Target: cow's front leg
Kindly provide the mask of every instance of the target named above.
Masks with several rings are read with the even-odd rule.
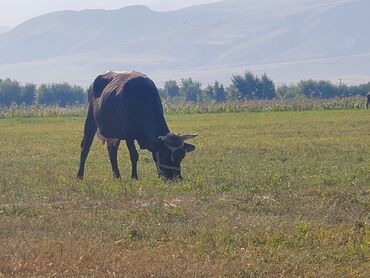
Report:
[[[120,173],[118,167],[117,158],[117,154],[120,143],[119,139],[118,141],[114,142],[115,143],[109,142],[107,143],[107,147],[109,155],[110,162],[112,167],[113,175],[114,173],[115,178],[120,178]]]
[[[131,178],[136,180],[138,179],[137,168],[137,164],[139,156],[135,146],[134,140],[126,140],[126,144],[129,151],[131,163],[132,165]]]

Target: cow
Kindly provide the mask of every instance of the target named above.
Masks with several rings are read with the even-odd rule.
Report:
[[[368,92],[366,96],[367,97],[366,104],[366,109],[368,109],[370,102],[370,92]]]
[[[159,176],[167,180],[182,179],[181,172],[181,163],[187,153],[194,150],[195,146],[184,141],[193,138],[198,135],[178,135],[171,133],[166,122],[160,97],[156,86],[152,80],[142,73],[138,72],[118,72],[108,71],[96,77],[88,90],[88,110],[84,125],[84,132],[81,144],[80,163],[77,178],[83,180],[85,163],[94,138],[95,134],[106,144],[114,177],[121,178],[117,163],[117,153],[121,141],[125,141],[129,152],[131,163],[131,179],[138,179],[137,164],[139,156],[135,146],[135,140],[141,148],[151,152]]]

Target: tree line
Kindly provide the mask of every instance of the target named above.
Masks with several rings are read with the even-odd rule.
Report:
[[[285,98],[289,99],[290,98],[300,97],[326,99],[342,97],[361,96],[365,96],[370,90],[370,82],[364,84],[356,85],[349,86],[344,84],[335,85],[328,81],[305,80],[293,85],[283,85],[277,88],[277,96],[284,99]]]
[[[370,82],[355,86],[350,86],[343,84],[336,85],[329,81],[303,80],[295,84],[276,86],[274,82],[265,74],[258,76],[248,71],[243,74],[233,75],[229,86],[225,86],[217,81],[204,87],[202,83],[191,78],[183,79],[179,82],[171,80],[165,82],[163,88],[159,88],[160,95],[163,100],[174,103],[190,102],[188,103],[209,102],[244,101],[252,100],[273,99],[289,99],[302,97],[309,98],[322,98],[327,99],[339,97],[361,96],[367,94],[370,90]],[[8,106],[12,104],[25,105],[37,104],[46,105],[55,105],[64,107],[68,105],[81,104],[86,103],[86,90],[79,86],[62,83],[43,84],[39,86],[29,83],[23,85],[16,81],[8,79],[4,80],[0,79],[0,106]]]
[[[231,81],[230,85],[226,87],[217,81],[203,88],[201,83],[190,78],[186,79],[182,79],[180,84],[173,80],[164,82],[164,87],[160,89],[160,94],[162,98],[171,102],[214,102],[239,101],[277,99],[312,98],[326,99],[342,97],[363,96],[367,94],[370,90],[370,82],[355,86],[350,86],[343,84],[336,85],[329,81],[303,80],[295,84],[276,86],[274,82],[265,74],[258,76],[248,71],[241,75],[233,75]]]
[[[161,97],[172,102],[214,102],[237,101],[241,101],[263,99],[272,99],[277,97],[275,85],[273,81],[265,74],[260,77],[250,72],[247,72],[242,75],[232,75],[231,84],[227,87],[217,81],[214,82],[214,84],[210,84],[203,88],[202,83],[198,81],[194,81],[192,78],[182,79],[179,84],[173,80],[167,81],[164,83],[164,87],[159,90]]]
[[[39,87],[32,83],[28,83],[24,85],[21,84],[17,81],[9,79],[4,80],[0,79],[0,106],[9,106],[13,104],[22,105],[31,105],[35,104],[46,105],[55,105],[63,107],[68,105],[81,104],[85,103],[85,91],[82,87],[74,85],[73,86],[67,83],[63,83],[41,84]]]

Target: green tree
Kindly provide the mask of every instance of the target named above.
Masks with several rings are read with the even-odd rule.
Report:
[[[196,102],[201,99],[202,91],[202,87],[201,89],[202,84],[198,81],[193,81],[192,78],[184,79],[181,80],[180,89],[180,94],[186,102]]]
[[[214,98],[214,89],[212,85],[208,85],[203,91],[202,89],[201,100],[202,101],[206,102],[213,101],[214,101],[213,96]]]
[[[40,104],[55,105],[57,104],[57,100],[55,94],[50,90],[50,86],[45,84],[43,84],[38,88],[37,95],[37,103]]]
[[[255,94],[257,90],[257,81],[255,76],[251,72],[247,71],[244,75],[233,75],[231,81],[231,88],[230,86],[231,93],[233,97],[238,99],[239,100],[244,100],[253,99],[255,98]]]
[[[62,83],[58,84],[54,83],[49,85],[43,84],[38,88],[37,101],[39,104],[54,105],[58,105],[64,107],[67,105],[78,104],[82,104],[85,100],[85,92],[81,87],[77,86],[72,86],[67,83]]]
[[[299,94],[298,89],[296,85],[289,85],[283,84],[277,88],[276,93],[279,98],[286,99],[295,98],[299,96]]]
[[[311,98],[330,98],[342,96],[349,96],[353,95],[354,90],[345,85],[336,86],[329,81],[322,81],[324,80],[317,81],[309,79],[311,80],[306,80],[300,81],[297,85],[298,90],[300,94],[306,97]]]
[[[361,84],[358,86],[356,86],[356,89],[355,94],[357,95],[361,95],[365,96],[369,91],[370,93],[370,82],[369,82],[365,84]]]
[[[22,102],[27,105],[30,105],[34,103],[36,99],[36,85],[31,83],[27,83],[24,87],[23,85],[21,92]]]
[[[331,98],[335,97],[339,95],[338,88],[330,82],[328,81],[319,81],[317,85],[317,88],[320,93],[319,95],[321,95],[318,97],[325,98]]]
[[[255,95],[255,98],[262,99],[272,99],[276,97],[276,92],[274,82],[265,74],[264,73],[261,77],[256,79],[257,85],[257,91]]]
[[[164,95],[170,99],[177,98],[180,96],[180,89],[176,81],[174,80],[168,80],[170,81],[166,81],[164,85]]]
[[[297,86],[300,93],[304,96],[310,98],[319,98],[321,97],[321,93],[317,85],[317,82],[311,79],[309,80],[303,80],[299,82]]]
[[[204,101],[209,101],[222,102],[226,101],[227,97],[227,93],[223,85],[221,84],[217,81],[215,81],[214,85],[209,85],[203,90],[202,99]]]
[[[214,87],[214,92],[213,99],[217,102],[222,102],[226,101],[227,97],[226,91],[223,85],[216,81],[214,84],[213,89]]]
[[[0,85],[0,105],[4,106],[8,106],[14,103],[18,104],[21,103],[22,96],[21,93],[22,90],[20,85],[18,81],[14,81],[10,79],[4,79],[6,80],[1,80]]]

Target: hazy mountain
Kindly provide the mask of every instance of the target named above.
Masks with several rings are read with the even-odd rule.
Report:
[[[367,34],[367,30],[370,25],[370,0],[278,0],[272,1],[248,0],[229,0],[196,6],[174,11],[156,12],[144,6],[134,6],[112,11],[101,10],[67,11],[52,13],[29,20],[7,32],[0,35],[0,77],[9,77],[20,80],[37,82],[60,81],[64,80],[87,85],[96,74],[108,69],[125,70],[135,69],[143,71],[154,77],[160,83],[171,78],[192,77],[207,83],[216,79],[227,83],[232,74],[250,70],[260,73],[265,72],[277,81],[284,82],[295,81],[304,78],[329,79],[333,80],[341,78],[348,82],[366,82],[370,80],[370,38]]]
[[[0,33],[3,33],[9,31],[11,28],[7,26],[0,25]]]

